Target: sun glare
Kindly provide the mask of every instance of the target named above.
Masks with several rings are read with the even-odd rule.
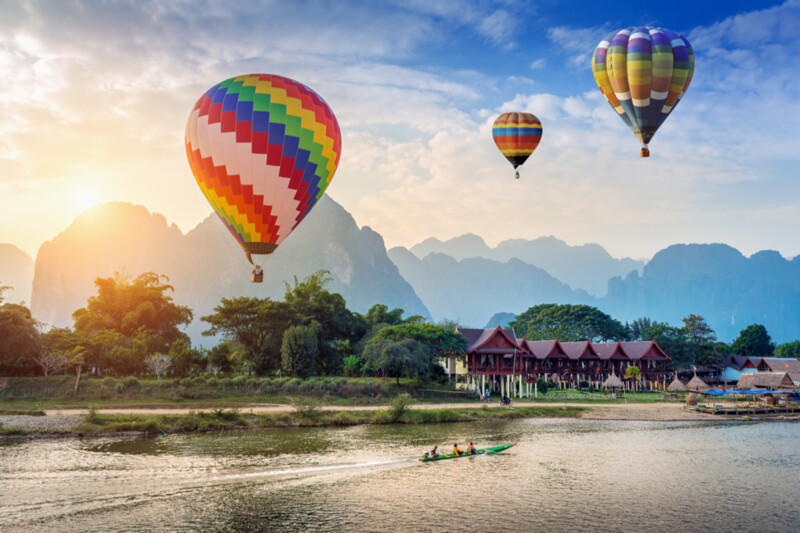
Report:
[[[77,192],[76,197],[76,203],[82,211],[92,207],[100,203],[100,198],[96,191],[92,190],[82,190]]]

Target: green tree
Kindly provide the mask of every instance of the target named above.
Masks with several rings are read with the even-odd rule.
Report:
[[[308,377],[314,374],[315,361],[319,355],[318,339],[320,327],[319,323],[313,322],[310,326],[301,325],[289,327],[284,333],[281,347],[282,363],[283,372],[294,377]]]
[[[794,358],[800,358],[800,340],[795,340],[790,342],[789,342],[778,345],[775,350],[775,356],[779,357]]]
[[[210,336],[221,334],[227,339],[240,343],[244,350],[244,358],[253,363],[257,374],[262,375],[280,367],[281,359],[280,348],[285,330],[299,322],[299,317],[288,303],[250,297],[237,297],[232,299],[222,298],[221,304],[214,308],[214,314],[200,318],[210,324],[210,328],[201,334]]]
[[[593,342],[606,341],[627,340],[628,330],[618,321],[594,307],[585,305],[557,304],[542,304],[529,308],[508,324],[519,334],[530,340],[558,339],[562,341],[575,341],[588,340]]]
[[[229,342],[223,342],[213,347],[209,352],[207,366],[216,375],[218,372],[229,373],[233,368],[231,357],[235,350],[232,349]]]
[[[398,341],[381,338],[374,338],[366,344],[362,358],[387,377],[394,377],[399,385],[399,378],[404,376],[413,377],[421,377],[427,372],[430,364],[430,355],[421,344],[414,340],[408,338]]]
[[[309,325],[314,322],[319,323],[318,336],[319,355],[316,367],[317,373],[335,374],[340,370],[342,362],[336,351],[335,344],[337,340],[344,339],[356,341],[366,333],[368,327],[364,320],[347,309],[344,298],[340,294],[329,292],[326,288],[332,279],[328,271],[319,271],[300,281],[295,277],[293,286],[285,282],[286,290],[284,300],[298,316],[300,324]]]
[[[442,326],[427,324],[404,324],[382,328],[375,338],[399,341],[412,339],[426,347],[433,356],[438,356],[463,352],[466,347],[466,339],[459,333]]]
[[[40,335],[37,329],[37,323],[33,318],[29,309],[22,304],[8,304],[0,305],[0,375],[26,375],[33,374],[36,370],[35,358],[41,353],[41,342]]]
[[[670,363],[673,369],[687,368],[694,363],[694,353],[682,329],[675,327],[663,322],[656,322],[644,329],[642,333],[643,340],[651,340],[656,341],[659,345],[671,359]]]
[[[368,311],[365,317],[369,325],[383,324],[392,325],[400,324],[404,322],[402,317],[404,310],[400,308],[396,308],[390,311],[389,311],[387,306],[382,304],[374,304]]]
[[[99,293],[89,298],[86,307],[78,309],[73,314],[75,332],[90,337],[100,331],[111,330],[131,338],[144,331],[152,339],[156,339],[154,348],[165,352],[171,343],[180,338],[188,338],[179,328],[190,323],[192,319],[192,312],[188,307],[176,305],[167,293],[174,290],[166,277],[148,271],[135,278],[132,282],[117,273],[114,278],[96,278],[95,283]]]
[[[641,380],[641,372],[638,366],[630,366],[626,368],[624,379],[627,380],[635,382]]]
[[[775,346],[765,327],[759,324],[752,324],[741,330],[739,335],[733,342],[731,346],[732,352],[741,355],[766,357],[767,356],[772,356],[775,350]]]
[[[633,341],[637,341],[644,340],[644,331],[652,326],[654,322],[648,317],[642,317],[637,319],[636,319],[629,324],[625,324],[628,330],[628,337]]]
[[[179,339],[170,346],[168,355],[172,362],[172,370],[176,376],[189,376],[196,370],[204,368],[206,362],[202,357],[199,351],[193,348],[187,340],[183,339]]]
[[[710,344],[716,342],[716,335],[713,329],[710,327],[701,315],[690,314],[682,319],[684,325],[682,329],[689,342],[699,344]]]

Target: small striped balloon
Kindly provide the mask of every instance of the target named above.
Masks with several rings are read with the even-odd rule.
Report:
[[[285,77],[268,74],[247,74],[228,79],[215,85],[203,94],[194,106],[186,125],[185,144],[188,160],[197,183],[216,213],[244,250],[247,259],[252,262],[251,254],[267,254],[272,252],[304,218],[322,196],[334,176],[341,154],[341,134],[337,120],[326,102],[307,86]]]
[[[516,169],[525,162],[534,151],[540,142],[542,134],[542,125],[538,118],[532,114],[520,112],[502,113],[495,121],[492,128],[493,139],[501,152]],[[514,176],[519,180],[519,172]]]
[[[607,100],[642,143],[642,157],[649,156],[648,144],[688,89],[694,72],[694,52],[687,39],[671,30],[657,27],[641,26],[614,31],[599,43],[593,55],[592,68],[596,82]]]

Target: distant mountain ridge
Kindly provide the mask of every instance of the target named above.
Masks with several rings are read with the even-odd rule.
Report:
[[[184,235],[175,225],[169,226],[162,215],[149,213],[144,207],[118,202],[103,205],[84,212],[69,228],[41,247],[37,256],[31,304],[32,312],[38,319],[55,326],[71,325],[71,312],[85,304],[88,297],[96,293],[93,280],[98,277],[112,277],[115,271],[124,271],[132,276],[148,270],[167,275],[175,289],[173,297],[177,303],[191,307],[196,318],[187,331],[195,342],[202,340],[200,333],[206,326],[198,318],[211,313],[222,297],[253,296],[281,299],[285,291],[284,280],[292,283],[295,275],[300,279],[318,270],[329,270],[333,279],[328,288],[343,295],[349,308],[363,313],[376,303],[403,308],[407,315],[417,314],[430,317],[429,312],[387,256],[382,237],[367,227],[358,228],[351,215],[326,195],[286,242],[269,256],[254,256],[265,270],[264,284],[250,283],[250,267],[238,245],[214,214]]]
[[[457,320],[463,327],[480,327],[499,310],[520,313],[536,303],[548,302],[563,303],[594,303],[595,299],[583,290],[574,290],[543,270],[518,259],[511,259],[504,263],[494,260],[475,257],[458,260],[446,254],[431,252],[421,259],[402,246],[389,249],[388,254],[437,320],[446,319]]]
[[[747,258],[736,249],[724,244],[680,244],[671,246],[657,253],[644,268],[642,274],[632,273],[624,278],[617,277],[610,280],[608,294],[603,300],[604,310],[621,320],[631,320],[644,315],[680,326],[680,319],[691,313],[699,314],[705,318],[721,340],[732,340],[747,326],[754,323],[763,324],[776,342],[785,342],[800,338],[800,256],[788,261],[775,251],[761,251]]]
[[[574,289],[582,289],[599,298],[605,295],[609,278],[617,276],[624,276],[634,270],[641,271],[644,265],[643,261],[626,258],[617,259],[613,257],[599,244],[588,244],[573,246],[552,236],[546,236],[531,240],[523,239],[509,239],[501,242],[494,248],[490,248],[481,237],[470,233],[444,241],[429,238],[411,247],[410,251],[421,259],[431,253],[442,253],[459,260],[475,257],[490,259],[503,263],[515,258],[542,269]]]
[[[4,301],[13,303],[30,302],[34,267],[34,260],[26,253],[12,244],[0,244],[0,286],[7,286],[12,288],[4,293]]]

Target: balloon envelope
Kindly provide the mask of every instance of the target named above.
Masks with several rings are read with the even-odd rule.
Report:
[[[269,74],[250,74],[234,77],[216,84],[202,95],[193,108],[186,125],[185,143],[188,160],[197,183],[216,213],[243,248],[248,259],[252,261],[250,255],[271,253],[305,217],[322,196],[333,178],[341,154],[341,135],[337,120],[326,102],[307,86],[288,78]]]
[[[538,118],[532,114],[519,112],[502,113],[495,121],[492,128],[493,139],[503,155],[508,159],[515,169],[524,163],[537,147],[541,139],[542,131],[542,125]]]
[[[694,54],[691,46],[686,38],[668,29],[655,27],[632,27],[613,32],[600,42],[593,55],[592,68],[595,79],[602,93],[623,120],[646,147],[657,130],[673,110],[688,88],[694,72]]]

